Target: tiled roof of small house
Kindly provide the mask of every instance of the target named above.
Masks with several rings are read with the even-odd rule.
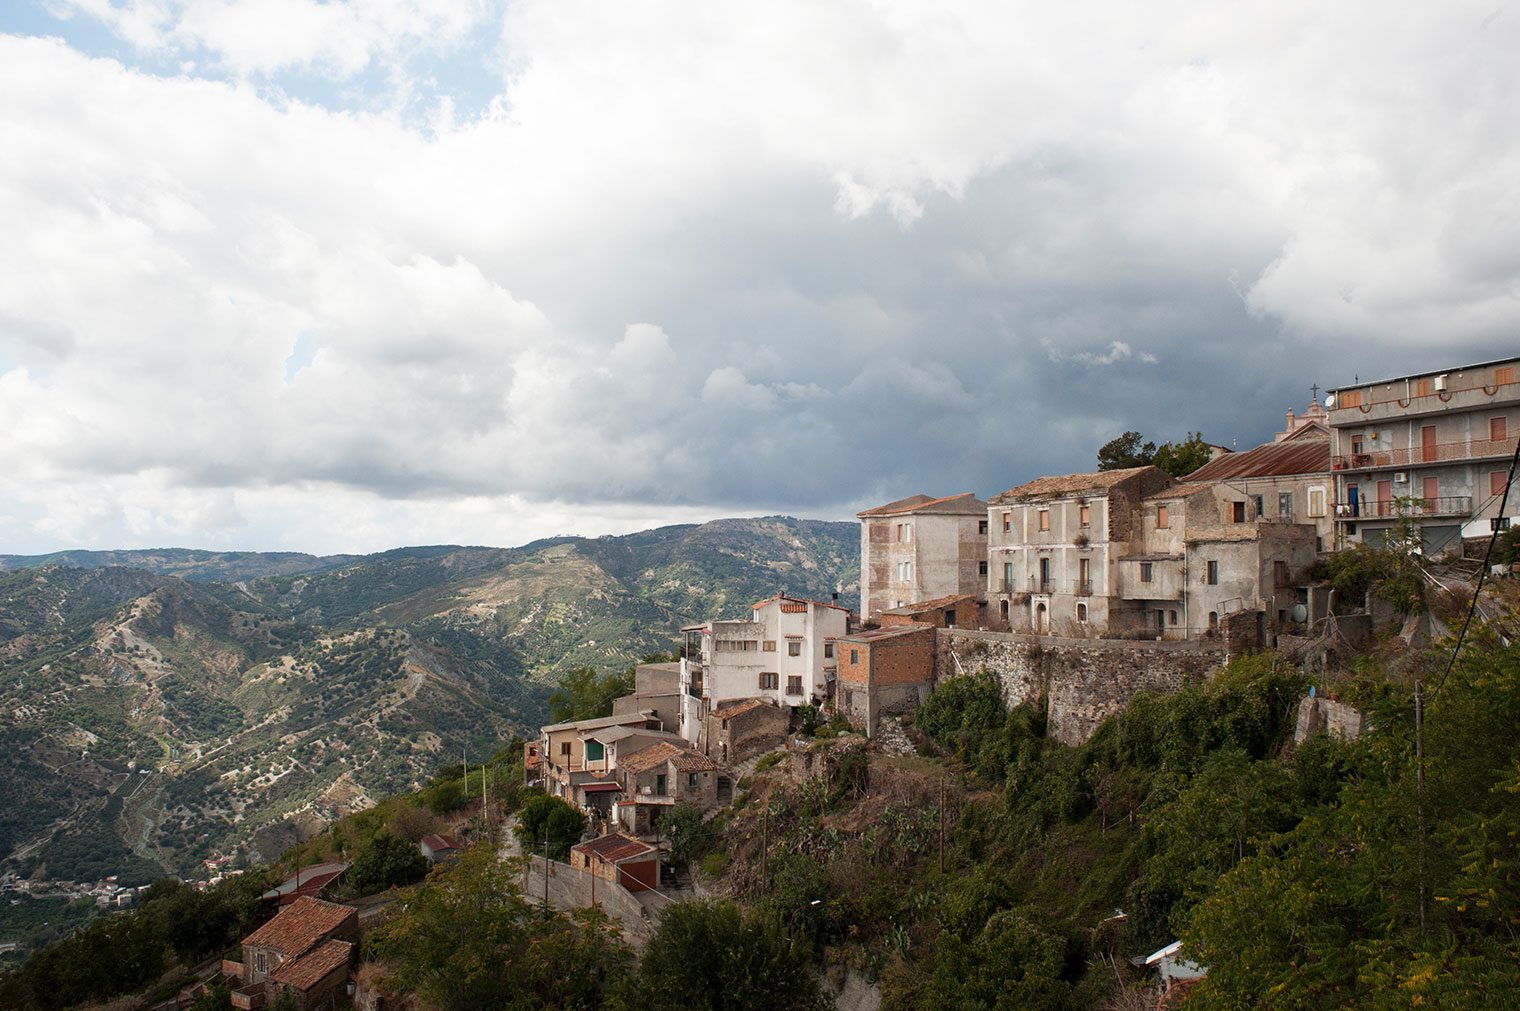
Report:
[[[460,842],[452,836],[437,834],[428,834],[421,839],[422,844],[435,853],[446,849],[458,850],[463,848]]]
[[[974,594],[955,594],[927,600],[907,603],[901,606],[888,609],[882,612],[897,615],[909,615],[922,613],[956,605],[964,601],[977,599]]]
[[[922,494],[916,495],[857,513],[859,518],[913,514],[923,512],[956,514],[979,515],[985,511],[986,503],[979,499],[971,491],[955,495],[935,498]]]
[[[688,772],[711,771],[717,768],[716,763],[710,758],[695,751],[677,746],[668,742],[660,742],[618,762],[621,770],[634,774],[647,772],[669,761],[679,770]]]
[[[841,638],[839,641],[845,643],[872,643],[900,636],[934,630],[935,626],[929,623],[917,622],[911,622],[904,624],[884,626],[872,629],[865,629]]]
[[[990,501],[994,504],[1001,504],[1010,500],[1049,497],[1074,493],[1107,491],[1126,480],[1154,469],[1149,466],[1054,476],[1039,477],[994,496]]]
[[[572,847],[577,852],[598,857],[609,862],[617,862],[646,854],[655,852],[654,848],[645,843],[620,833],[612,833],[578,844]]]
[[[805,613],[809,606],[825,607],[852,613],[849,608],[833,603],[791,596],[779,593],[753,604],[751,610],[757,610],[773,602],[780,601],[782,613]]]
[[[348,917],[357,913],[353,907],[327,902],[307,896],[301,896],[243,940],[243,944],[270,948],[290,956],[305,952],[343,924]]]
[[[582,732],[607,727],[647,723],[655,718],[646,713],[634,713],[617,715],[599,718],[566,722],[543,726],[541,730],[545,732],[561,731],[574,729]]]
[[[350,942],[332,939],[323,943],[311,951],[296,958],[286,960],[269,975],[270,980],[304,992],[310,990],[335,970],[349,962],[353,946]]]
[[[721,720],[731,719],[749,712],[758,707],[769,705],[764,699],[748,698],[721,703],[712,715]]]

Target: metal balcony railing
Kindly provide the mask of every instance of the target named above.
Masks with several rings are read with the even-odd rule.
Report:
[[[1043,579],[1032,576],[1030,579],[1030,592],[1045,594],[1050,594],[1055,592],[1055,583],[1053,579]]]
[[[1093,582],[1078,580],[1074,582],[1074,594],[1081,596],[1091,596],[1093,592]]]
[[[1439,496],[1430,498],[1418,497],[1404,500],[1386,501],[1361,500],[1355,503],[1341,502],[1336,503],[1336,516],[1338,521],[1347,522],[1406,517],[1464,517],[1472,514],[1472,496]]]
[[[1428,463],[1440,463],[1512,456],[1519,436],[1501,439],[1481,439],[1399,449],[1390,449],[1339,455],[1332,457],[1332,468],[1337,471],[1367,470],[1413,466]]]

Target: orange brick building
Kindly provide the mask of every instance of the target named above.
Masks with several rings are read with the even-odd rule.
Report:
[[[837,643],[838,675],[835,706],[854,724],[864,728],[868,736],[874,735],[880,716],[907,712],[922,702],[932,689],[936,642],[936,626],[927,622],[911,621],[862,631],[840,638]]]

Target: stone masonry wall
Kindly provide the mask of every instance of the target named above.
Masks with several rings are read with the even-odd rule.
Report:
[[[1098,640],[952,629],[937,631],[936,680],[988,671],[998,677],[1009,706],[1045,697],[1050,736],[1073,746],[1086,740],[1104,719],[1123,709],[1140,690],[1175,691],[1188,682],[1207,679],[1227,659],[1224,644],[1218,641],[1177,642]]]

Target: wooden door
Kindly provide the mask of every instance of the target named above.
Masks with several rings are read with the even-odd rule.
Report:
[[[1437,457],[1436,430],[1435,426],[1423,426],[1421,431],[1422,453],[1422,461],[1434,461]]]
[[[1377,482],[1377,516],[1391,516],[1392,481],[1383,480]]]

